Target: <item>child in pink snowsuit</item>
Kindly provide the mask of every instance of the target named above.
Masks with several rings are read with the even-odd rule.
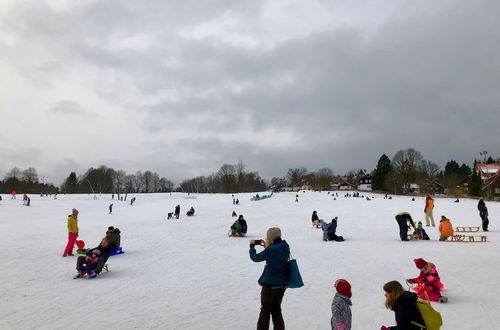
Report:
[[[434,264],[428,262],[421,258],[414,259],[417,268],[420,269],[420,275],[416,278],[406,280],[408,283],[417,284],[413,289],[417,294],[419,298],[424,300],[431,301],[447,302],[447,297],[442,296],[441,292],[444,287],[440,280],[440,278]]]

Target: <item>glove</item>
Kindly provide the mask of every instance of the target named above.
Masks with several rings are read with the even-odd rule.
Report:
[[[414,279],[407,279],[406,282],[409,283],[413,283],[411,284],[416,283]]]
[[[380,330],[391,330],[389,328],[385,326],[381,326]]]
[[[336,328],[339,330],[345,330],[345,324],[342,322],[337,322],[336,324]]]

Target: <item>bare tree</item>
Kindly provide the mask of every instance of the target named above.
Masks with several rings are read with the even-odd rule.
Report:
[[[303,182],[304,178],[307,173],[307,172],[306,168],[302,167],[298,167],[300,168],[290,168],[287,173],[286,177],[291,186],[293,191],[294,186],[295,187],[299,187]]]
[[[333,182],[334,174],[332,169],[324,167],[315,172],[316,180],[316,184],[318,189],[323,190],[330,190],[331,188],[331,183]]]
[[[414,149],[410,148],[405,150],[399,150],[394,156],[392,161],[392,165],[394,172],[394,177],[395,181],[400,183],[403,189],[403,192],[407,192],[410,188],[410,184],[416,182],[417,175],[419,166],[422,164],[423,158],[422,154]]]
[[[38,174],[36,169],[31,167],[22,172],[21,179],[22,180],[30,184],[33,183],[38,183]]]
[[[5,179],[14,178],[20,180],[21,178],[22,173],[20,169],[16,167],[14,167],[5,175]]]

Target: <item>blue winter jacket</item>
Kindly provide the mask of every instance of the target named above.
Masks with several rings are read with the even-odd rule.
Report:
[[[265,248],[262,252],[258,253],[256,251],[254,245],[250,245],[250,249],[249,252],[251,260],[255,262],[259,262],[266,261],[266,265],[261,280],[258,282],[262,285],[280,286],[288,284],[289,269],[288,258],[289,260],[290,250],[289,245],[284,241],[280,240]]]

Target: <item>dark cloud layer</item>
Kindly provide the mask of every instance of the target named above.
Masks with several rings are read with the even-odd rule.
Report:
[[[7,66],[44,93],[52,93],[69,81],[68,95],[44,96],[45,108],[55,114],[85,114],[89,124],[93,116],[85,110],[92,105],[92,113],[108,113],[107,130],[93,134],[102,148],[107,148],[106,156],[89,153],[88,166],[99,166],[98,161],[131,171],[151,169],[177,180],[196,175],[207,175],[223,164],[243,160],[250,170],[257,170],[265,177],[284,175],[288,167],[304,166],[311,170],[327,166],[341,173],[353,168],[373,168],[382,152],[391,156],[399,149],[414,147],[426,157],[442,165],[451,158],[470,163],[483,149],[499,157],[498,137],[500,68],[498,60],[500,44],[499,24],[496,14],[500,9],[500,3],[493,1],[456,2],[441,1],[419,5],[404,1],[396,14],[382,19],[375,25],[364,26],[357,20],[354,6],[348,24],[335,25],[334,4],[320,1],[314,2],[325,9],[323,13],[293,13],[279,30],[273,23],[273,15],[283,17],[282,11],[273,13],[266,2],[215,1],[206,4],[196,1],[170,2],[94,1],[68,9],[51,7],[47,2],[37,1],[8,6],[0,26],[0,32],[13,38],[15,42],[0,41],[0,48]],[[125,130],[132,143],[128,159],[108,141]],[[321,28],[306,29],[318,17],[323,17],[332,13]],[[47,146],[41,152],[45,158],[55,157]],[[122,118],[119,126],[113,118]]]

